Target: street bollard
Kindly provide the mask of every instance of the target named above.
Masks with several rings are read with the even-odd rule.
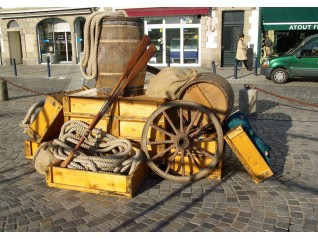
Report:
[[[216,73],[216,70],[215,61],[212,61],[212,72],[215,73]]]
[[[167,67],[170,67],[171,60],[169,58],[167,62]]]
[[[48,77],[51,77],[50,62],[50,58],[48,57],[47,57],[47,67],[48,73]]]
[[[8,100],[9,96],[8,98],[8,93],[7,82],[5,81],[0,77],[0,101],[3,101]]]
[[[258,72],[257,74],[258,64],[258,57],[255,57],[254,64],[254,75],[257,76]]]
[[[247,84],[243,86],[246,88],[239,90],[239,111],[247,115],[257,114],[257,90],[255,89],[250,89]]]
[[[14,74],[16,77],[17,75],[17,71],[16,62],[14,58],[13,60]]]
[[[237,79],[237,66],[238,64],[236,60],[235,59],[234,70],[234,79]]]

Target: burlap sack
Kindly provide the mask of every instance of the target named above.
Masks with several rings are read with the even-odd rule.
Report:
[[[38,172],[41,174],[46,175],[46,168],[55,163],[60,160],[55,158],[53,152],[55,146],[56,148],[56,145],[51,142],[43,142],[36,151],[33,158],[33,163],[36,170]]]
[[[194,80],[197,77],[198,73],[197,71],[191,69],[171,68],[165,68],[152,78],[151,78],[144,95],[151,97],[155,97],[166,98],[172,100],[176,100],[179,91],[181,87],[190,81]]]

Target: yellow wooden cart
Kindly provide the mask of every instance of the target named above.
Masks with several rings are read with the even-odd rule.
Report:
[[[165,179],[183,182],[193,181],[206,177],[221,178],[222,160],[222,155],[224,151],[224,138],[233,141],[232,148],[238,143],[225,135],[222,125],[232,111],[234,102],[234,94],[231,86],[225,79],[218,75],[209,72],[199,73],[196,79],[183,86],[179,92],[177,99],[172,101],[162,98],[148,97],[144,95],[125,97],[119,97],[106,114],[102,117],[97,126],[119,138],[127,138],[132,142],[134,147],[142,150],[145,155],[146,161],[151,170]],[[73,170],[59,167],[59,165],[52,165],[47,172],[46,180],[49,186],[98,193],[110,193],[131,197],[147,175],[146,164],[142,164],[133,175],[107,175],[98,173]],[[80,120],[90,124],[105,101],[95,88],[64,95],[62,101],[63,108],[62,121],[66,122],[70,120]],[[51,113],[46,113],[56,120],[48,119],[51,123],[57,120],[61,125],[61,118],[60,113],[52,111],[61,111],[61,107],[54,108],[50,107]],[[252,175],[255,182],[259,182],[273,174],[268,173],[259,180],[257,173]],[[46,127],[41,138],[45,138],[46,131],[50,131]],[[254,162],[263,159],[258,154]],[[253,172],[253,165],[248,172]],[[238,157],[243,163],[244,158]],[[235,148],[234,152],[239,151]]]

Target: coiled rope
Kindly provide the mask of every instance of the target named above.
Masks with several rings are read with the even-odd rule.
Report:
[[[108,17],[127,17],[127,13],[123,10],[112,12],[95,12],[90,15],[87,19],[85,23],[84,30],[84,37],[85,41],[84,44],[83,55],[80,68],[81,72],[85,79],[90,80],[95,79],[97,76],[98,68],[97,70],[98,58],[98,48],[99,40],[101,29],[101,22],[103,18]]]
[[[126,139],[120,139],[98,128],[94,128],[82,144],[80,148],[75,155],[73,161],[68,166],[68,168],[98,172],[125,173],[131,174],[143,159],[143,153],[139,150],[134,151],[130,141]],[[88,130],[89,126],[87,123],[75,120],[71,120],[66,122],[62,127],[58,139],[54,139],[52,142],[58,146],[53,149],[54,157],[60,160],[65,160],[78,142],[83,134]]]

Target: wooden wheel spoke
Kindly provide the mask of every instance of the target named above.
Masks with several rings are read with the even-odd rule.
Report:
[[[180,132],[183,133],[184,132],[183,123],[184,118],[183,113],[182,107],[180,105],[179,110],[180,124]]]
[[[165,173],[168,173],[171,167],[175,160],[177,153],[178,155],[179,150],[177,147],[176,150],[173,155],[172,158],[171,162],[170,160],[165,171]]]
[[[187,152],[191,159],[191,161],[193,161],[196,166],[199,170],[202,170],[203,169],[201,165],[197,162],[197,160],[190,151],[191,150],[187,149]]]
[[[172,144],[175,142],[171,140],[164,140],[162,141],[147,141],[147,144],[151,145],[155,145],[168,144]]]
[[[215,134],[208,136],[210,137],[202,138],[195,138],[194,141],[196,143],[205,142],[209,142],[216,141],[217,139],[217,137],[216,132]]]
[[[204,130],[208,129],[211,125],[211,123],[209,123],[203,126],[198,127],[198,129],[191,133],[190,136],[191,137],[195,137],[193,136],[197,135]]]
[[[190,130],[192,127],[198,116],[200,112],[201,111],[196,111],[196,113],[192,120],[191,121],[185,133],[185,134],[189,134]]]
[[[149,126],[152,127],[152,128],[161,132],[164,134],[165,134],[171,137],[172,138],[173,138],[176,136],[174,135],[160,127],[156,125],[152,124]]]
[[[163,111],[163,114],[164,116],[167,120],[172,128],[177,135],[179,132],[176,128],[174,124],[169,116],[166,112],[167,111]]]
[[[208,157],[213,159],[215,156],[216,155],[209,152],[205,149],[201,148],[203,147],[197,146],[193,146],[193,150],[194,149],[198,151]]]
[[[171,146],[164,150],[159,153],[150,159],[153,160],[154,160],[162,156],[166,153],[170,151],[174,146],[175,145],[171,145]]]
[[[182,150],[181,153],[181,158],[180,159],[182,171],[182,175],[184,178],[185,174],[185,167],[184,156],[185,158],[184,150]]]

